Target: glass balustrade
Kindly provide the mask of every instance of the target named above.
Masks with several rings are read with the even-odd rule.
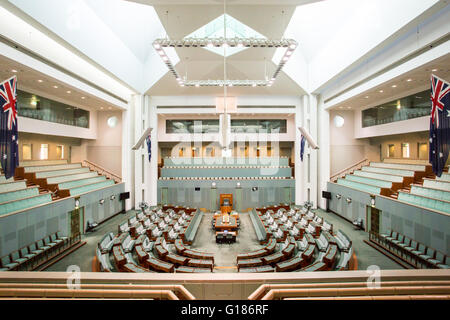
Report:
[[[78,127],[89,128],[89,111],[85,110],[59,102],[35,95],[21,90],[17,90],[17,107],[19,116],[29,118]]]
[[[362,127],[367,127],[389,123],[421,117],[425,116],[429,116],[431,111],[430,90],[426,90],[400,99],[391,101],[381,105],[371,108],[362,111]]]

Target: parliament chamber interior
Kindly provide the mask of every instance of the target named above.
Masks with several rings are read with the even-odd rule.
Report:
[[[0,232],[0,300],[61,299],[245,300],[450,300],[450,34],[450,5],[446,0],[203,0],[63,0],[0,0],[0,111],[1,115]]]

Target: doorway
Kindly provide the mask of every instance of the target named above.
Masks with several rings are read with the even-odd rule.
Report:
[[[365,231],[376,233],[374,234],[379,234],[380,226],[381,212],[382,211],[378,209],[370,206],[367,206],[367,214],[366,221],[370,222],[367,226],[367,230]]]
[[[84,234],[84,207],[80,208],[78,208],[70,212],[69,211],[70,229],[69,231],[70,237],[74,238],[78,237],[82,234]]]

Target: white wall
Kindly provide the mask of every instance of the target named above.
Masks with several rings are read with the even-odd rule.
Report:
[[[356,121],[355,113],[360,114],[360,111],[330,111],[330,119],[329,123],[330,131],[330,168],[331,176],[339,171],[344,169],[369,156],[369,151],[370,147],[368,139],[355,139],[355,131]],[[335,116],[341,116],[344,120],[344,125],[339,128],[335,126],[334,122]]]
[[[99,111],[97,114],[97,126],[98,130],[97,139],[89,141],[87,147],[87,160],[91,161],[120,176],[122,172],[122,119],[122,111]],[[116,127],[112,128],[108,126],[107,121],[111,117],[116,117],[118,121]]]

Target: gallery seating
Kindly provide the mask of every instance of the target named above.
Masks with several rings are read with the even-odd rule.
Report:
[[[297,269],[305,266],[307,262],[299,255],[298,255],[290,259],[276,263],[275,267],[277,272],[282,272],[293,271]]]
[[[239,272],[246,273],[257,273],[274,272],[275,270],[275,268],[271,266],[265,265],[266,266],[248,267],[239,268]]]
[[[175,265],[171,263],[167,262],[164,261],[154,257],[149,257],[146,262],[147,267],[149,267],[157,271],[165,272],[169,273],[174,272]]]
[[[12,252],[11,253],[0,258],[0,271],[27,271],[32,270],[52,259],[71,246],[77,241],[79,241],[79,238],[75,239],[70,239],[64,236],[60,232],[56,232],[45,237],[37,241]]]
[[[450,259],[442,253],[415,240],[405,236],[397,231],[388,229],[386,233],[378,234],[371,232],[369,234],[369,239],[404,261],[417,268],[425,268],[450,269]]]
[[[211,269],[207,268],[202,268],[183,266],[181,266],[176,269],[176,273],[206,273],[211,272]]]

